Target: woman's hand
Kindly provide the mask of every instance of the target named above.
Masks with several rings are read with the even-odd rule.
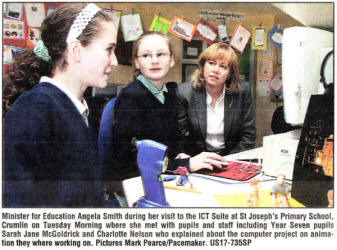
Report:
[[[213,165],[219,168],[223,167],[219,161],[225,161],[225,158],[215,153],[209,152],[203,152],[191,158],[190,159],[190,168],[191,172],[197,171],[197,170],[205,168],[212,170],[213,170]]]
[[[187,154],[183,153],[179,153],[175,158],[176,159],[184,159],[192,157],[191,156]]]

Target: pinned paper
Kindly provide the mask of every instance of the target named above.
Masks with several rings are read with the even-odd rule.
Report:
[[[237,26],[230,42],[230,46],[231,46],[237,50],[241,53],[243,52],[251,36],[251,32],[246,28],[243,26],[239,24]]]
[[[166,35],[168,33],[171,23],[171,21],[164,18],[159,15],[155,15],[149,30],[152,31],[157,31],[162,33]]]
[[[256,27],[255,29],[254,27],[252,42],[252,48],[256,50],[267,50],[267,33],[265,28],[261,27]]]
[[[260,62],[260,64],[259,75],[267,78],[271,79],[273,75],[273,60],[270,58],[262,58]]]
[[[280,90],[282,87],[282,77],[281,73],[278,72],[272,79],[269,83],[269,87],[274,91],[280,91]]]
[[[175,16],[172,21],[172,23],[169,29],[169,32],[181,38],[190,42],[192,40],[197,27],[194,24],[187,21],[180,17],[176,16]]]
[[[218,32],[216,28],[212,25],[211,24],[206,22],[204,19],[200,19],[199,23],[197,25],[196,34],[206,41],[207,43],[212,44],[213,44],[217,37]]]
[[[269,33],[268,32],[268,37],[273,44],[279,49],[282,49],[282,44],[283,32],[279,27],[279,25],[276,26],[275,25]]]
[[[223,42],[229,42],[230,39],[229,38],[227,32],[227,27],[225,19],[223,23],[224,24],[219,24],[218,27],[218,32],[219,40]]]
[[[143,35],[143,27],[142,25],[140,13],[134,13],[130,14],[121,16],[121,25],[125,42],[128,42],[137,40],[142,33]]]
[[[6,17],[12,18],[15,19],[23,19],[23,3],[7,3],[6,6]]]
[[[45,10],[44,3],[25,3],[24,6],[25,6],[25,10],[27,21],[27,25],[31,27],[41,27],[41,25],[45,17]]]

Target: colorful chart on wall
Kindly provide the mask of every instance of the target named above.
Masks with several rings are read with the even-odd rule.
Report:
[[[177,16],[175,16],[172,21],[172,23],[169,29],[169,32],[185,40],[190,41],[192,40],[197,27],[193,24],[182,18]]]
[[[155,15],[149,30],[152,31],[157,31],[162,33],[166,35],[168,33],[170,25],[171,25],[171,21],[162,17],[158,15]]]

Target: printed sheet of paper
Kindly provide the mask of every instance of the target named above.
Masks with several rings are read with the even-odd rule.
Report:
[[[125,42],[136,41],[143,32],[143,30],[140,13],[133,13],[135,14],[130,14],[121,16],[121,25],[124,37]]]
[[[279,73],[276,73],[275,75],[269,83],[270,88],[275,91],[279,91],[281,89],[282,85],[282,77],[281,73],[277,72]]]
[[[208,23],[203,19],[201,19],[197,25],[196,34],[206,41],[207,43],[212,44],[213,44],[217,37],[217,30],[214,26],[209,23]]]
[[[273,60],[270,58],[262,58],[260,62],[259,75],[264,77],[269,78],[271,79],[273,75]]]
[[[234,47],[237,50],[241,53],[243,52],[251,36],[251,32],[243,26],[239,24],[237,26],[233,36],[230,42],[230,46]]]
[[[172,23],[168,31],[179,37],[185,40],[190,41],[192,40],[197,27],[194,24],[187,21],[182,18],[175,16],[172,21]]]
[[[45,17],[45,12],[44,3],[24,3],[27,20],[27,25],[31,27],[40,27]]]
[[[252,48],[256,50],[267,50],[267,33],[265,28],[264,28],[258,27],[260,28],[255,28],[253,33],[253,37]]]
[[[218,27],[218,32],[219,40],[223,42],[228,42],[230,40],[227,33],[227,25],[223,24],[219,24]]]
[[[23,17],[23,3],[7,3],[6,6],[6,16],[10,18],[18,19],[22,19]]]
[[[25,29],[24,22],[22,21],[12,19],[4,18],[3,21],[3,37],[5,38],[16,39],[20,39],[24,40],[25,38]]]

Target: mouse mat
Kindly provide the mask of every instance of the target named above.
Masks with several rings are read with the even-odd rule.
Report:
[[[228,165],[222,166],[222,168],[220,168],[214,167],[213,171],[204,169],[199,171],[198,173],[201,174],[209,175],[226,178],[240,181],[244,181],[248,180],[252,178],[261,172],[262,168],[262,165],[248,162],[228,161],[227,160]]]

